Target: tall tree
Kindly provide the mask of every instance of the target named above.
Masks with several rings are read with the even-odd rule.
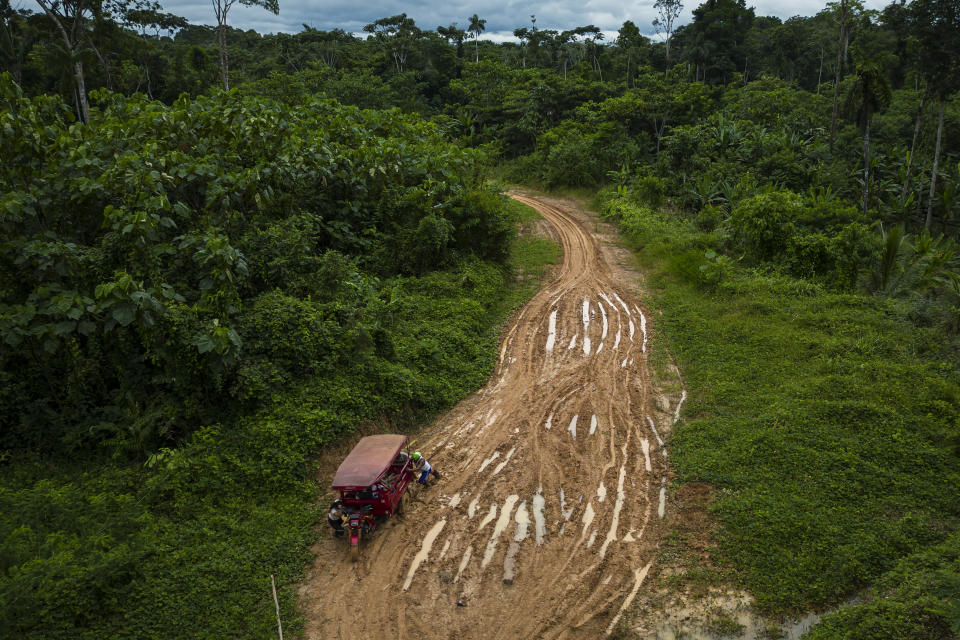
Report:
[[[839,4],[830,3],[836,14],[836,21],[838,25],[838,41],[833,98],[833,106],[829,142],[829,149],[833,152],[839,104],[839,86],[849,38],[849,26],[851,21],[850,0],[840,0]]]
[[[632,70],[634,56],[639,56],[639,52],[650,42],[641,34],[638,27],[631,21],[627,20],[623,24],[618,33],[617,39],[615,42],[618,47],[627,54],[625,84],[633,87],[634,81]]]
[[[469,32],[474,34],[476,56],[474,61],[478,62],[479,58],[478,39],[481,32],[485,31],[485,25],[487,21],[484,19],[479,18],[478,14],[474,13],[470,18],[470,23],[468,29]]]
[[[693,11],[694,21],[686,27],[685,36],[702,52],[711,51],[697,62],[704,65],[704,81],[711,71],[715,78],[724,84],[734,72],[744,69],[746,62],[746,50],[747,36],[754,19],[754,10],[746,7],[745,0],[707,0]]]
[[[932,221],[941,148],[945,106],[948,96],[960,88],[960,0],[915,0],[910,6],[913,29],[918,45],[917,55],[922,73],[926,79],[930,91],[939,101],[937,130],[925,226],[930,228]]]
[[[92,16],[95,9],[93,2],[86,0],[36,0],[44,12],[51,20],[63,39],[65,50],[72,64],[75,87],[75,101],[78,118],[84,123],[89,123],[89,104],[87,99],[85,75],[81,53],[81,45],[86,35],[86,21]]]
[[[229,64],[226,40],[226,33],[228,12],[238,0],[211,0],[217,21],[219,57],[220,65],[222,86],[224,90],[229,90],[228,68]],[[278,0],[239,0],[240,4],[246,6],[259,6],[275,14],[279,12]]]
[[[669,69],[671,39],[674,29],[674,22],[679,15],[683,8],[682,0],[656,0],[654,7],[659,15],[652,22],[658,34],[665,34],[665,51],[667,67]]]
[[[845,99],[845,110],[854,117],[863,133],[864,146],[863,195],[863,211],[866,216],[868,212],[870,169],[870,126],[874,113],[888,106],[891,96],[891,90],[883,69],[884,65],[875,58],[870,58],[859,63],[856,68],[856,78]]]
[[[526,57],[527,45],[530,39],[530,30],[526,27],[514,29],[513,34],[515,38],[517,38],[520,44],[522,64],[522,68],[525,68],[526,64]]]
[[[373,34],[378,41],[389,51],[393,59],[397,73],[403,73],[406,61],[415,40],[419,38],[422,34],[421,30],[415,25],[415,21],[403,13],[395,16],[380,19],[363,27],[364,31]]]

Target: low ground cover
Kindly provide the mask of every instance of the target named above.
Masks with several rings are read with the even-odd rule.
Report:
[[[940,328],[917,326],[908,301],[858,293],[840,293],[819,282],[795,278],[769,265],[749,269],[715,251],[721,231],[701,232],[684,218],[615,199],[607,209],[632,245],[649,276],[653,306],[663,311],[660,339],[678,363],[690,393],[684,421],[677,426],[670,442],[678,483],[707,482],[715,489],[712,511],[718,521],[716,558],[721,571],[751,591],[763,613],[783,614],[832,606],[857,593],[863,599],[826,618],[814,638],[871,637],[947,638],[957,624],[958,572],[960,462],[957,447],[960,418],[960,386],[949,337]]]

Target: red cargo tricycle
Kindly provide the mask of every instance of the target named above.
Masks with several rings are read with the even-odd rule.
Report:
[[[345,523],[351,546],[351,556],[355,561],[359,554],[359,544],[361,537],[371,533],[390,516],[403,513],[405,492],[414,476],[411,459],[403,450],[409,438],[402,435],[377,435],[362,438],[338,468],[331,487],[340,493]]]

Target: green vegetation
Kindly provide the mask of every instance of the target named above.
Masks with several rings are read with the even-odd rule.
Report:
[[[478,181],[477,154],[451,145],[434,126],[396,112],[366,112],[310,97],[293,107],[235,92],[167,105],[111,94],[94,94],[90,126],[72,125],[68,108],[56,98],[25,99],[7,77],[0,80],[0,136],[19,162],[3,164],[1,283],[3,478],[0,489],[0,635],[19,638],[188,637],[266,637],[275,626],[268,576],[279,579],[284,621],[296,628],[294,582],[302,571],[319,513],[311,461],[322,448],[369,420],[386,418],[396,429],[409,429],[482,385],[494,364],[500,322],[530,294],[556,250],[532,238],[511,246],[515,223],[531,217]]]
[[[789,276],[790,266],[751,268],[718,254],[732,230],[699,231],[691,220],[613,199],[606,209],[633,243],[651,277],[656,306],[663,310],[662,336],[679,365],[691,394],[687,421],[676,428],[671,441],[679,481],[705,480],[719,490],[713,512],[721,523],[721,562],[734,570],[765,612],[784,613],[829,605],[876,582],[877,594],[886,597],[848,608],[827,622],[816,638],[841,638],[847,632],[871,625],[881,629],[913,629],[912,638],[949,637],[928,634],[956,623],[956,558],[960,512],[955,497],[960,489],[960,460],[957,455],[960,396],[954,349],[937,329],[918,329],[911,318],[918,303],[833,290],[821,283]],[[922,585],[934,585],[925,601],[914,600]],[[888,614],[901,620],[894,628]]]

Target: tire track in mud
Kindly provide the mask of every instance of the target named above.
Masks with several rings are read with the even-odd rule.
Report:
[[[631,290],[617,280],[606,248],[586,230],[584,216],[567,203],[511,194],[541,212],[565,254],[555,279],[532,298],[503,337],[498,365],[486,387],[454,408],[419,436],[415,444],[442,473],[444,479],[425,491],[413,486],[405,518],[394,518],[363,544],[360,562],[350,563],[344,543],[326,536],[319,544],[314,569],[299,591],[308,638],[519,638],[595,638],[608,636],[652,568],[663,515],[663,479],[669,474],[662,439],[673,423],[656,413],[646,348],[650,319]]]

